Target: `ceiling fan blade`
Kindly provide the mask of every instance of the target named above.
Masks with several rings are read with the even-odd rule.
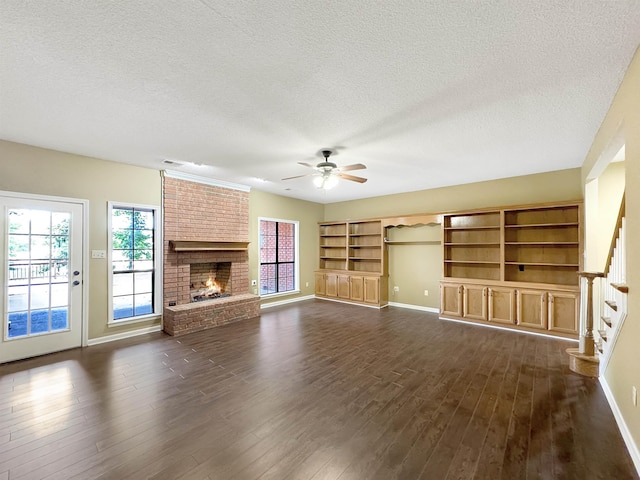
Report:
[[[341,178],[343,178],[347,180],[354,181],[360,183],[364,183],[368,180],[366,178],[350,175],[341,173],[337,173],[336,175]]]
[[[367,168],[366,165],[359,163],[358,164],[354,164],[345,166],[339,168],[340,171],[349,171],[356,170],[365,169]]]
[[[299,178],[309,176],[314,174],[303,174],[305,175],[300,175],[284,178],[280,180],[287,180]]]
[[[317,168],[315,166],[305,162],[296,162],[299,164],[310,168],[315,168],[313,169]]]

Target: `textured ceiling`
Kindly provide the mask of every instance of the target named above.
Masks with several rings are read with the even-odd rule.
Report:
[[[108,1],[58,0],[54,2],[3,0],[0,4],[0,139],[160,169],[164,159],[191,163],[175,169],[275,193],[325,203],[581,166],[640,39],[640,1],[530,1],[338,1],[242,0]],[[353,173],[369,179],[364,185],[343,181],[329,193],[315,189],[309,177],[282,182],[281,178],[312,172],[296,162],[318,163],[317,151],[325,147],[341,147],[333,160],[340,165],[362,162],[369,168]]]

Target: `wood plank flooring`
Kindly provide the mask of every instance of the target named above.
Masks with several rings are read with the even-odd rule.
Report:
[[[391,307],[379,310],[317,300],[264,310],[261,317],[178,338],[153,334],[0,366],[0,479],[262,479],[294,480],[405,479],[634,479],[638,478],[598,381],[570,373],[565,349],[574,343],[438,320],[434,314]]]

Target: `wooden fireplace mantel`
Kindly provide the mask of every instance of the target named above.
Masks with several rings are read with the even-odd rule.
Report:
[[[201,241],[179,240],[170,240],[170,244],[175,252],[192,251],[247,251],[250,242],[240,242],[232,241],[228,242],[216,241]]]

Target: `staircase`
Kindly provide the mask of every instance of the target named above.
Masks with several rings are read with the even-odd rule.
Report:
[[[567,349],[570,359],[570,369],[575,372],[586,376],[597,377],[606,367],[627,314],[627,298],[628,288],[626,281],[625,201],[623,197],[604,272],[580,272],[582,297],[587,299],[583,306],[587,312],[581,316],[581,329],[580,346],[576,349]],[[596,322],[594,334],[593,295],[593,281],[600,281],[598,293],[602,301],[598,302],[600,306],[599,317]]]

